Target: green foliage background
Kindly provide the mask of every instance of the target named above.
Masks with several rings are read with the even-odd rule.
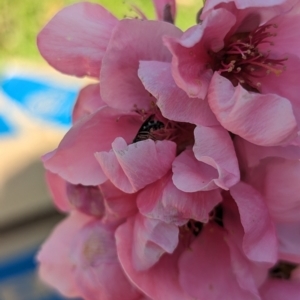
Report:
[[[40,61],[41,59],[36,46],[36,37],[40,29],[61,9],[67,5],[77,2],[77,0],[0,0],[0,64],[5,62],[11,58],[22,58]],[[89,2],[99,3],[107,8],[119,18],[128,17],[135,17],[136,15],[130,8],[130,2],[137,6],[150,18],[154,19],[154,10],[151,0],[129,0],[125,2],[122,0],[93,0]],[[192,5],[178,7],[176,25],[181,28],[185,29],[195,24],[195,15],[202,5],[202,0],[195,0]]]

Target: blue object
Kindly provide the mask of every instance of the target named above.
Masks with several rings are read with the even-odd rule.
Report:
[[[15,77],[4,79],[2,82],[2,90],[8,97],[28,111],[35,117],[60,125],[67,126],[71,126],[71,115],[74,104],[77,97],[78,89],[68,89],[60,86],[56,86],[33,79],[15,76]]]
[[[8,123],[8,122],[4,117],[0,115],[0,137],[3,136],[9,135],[13,133],[14,131],[14,129],[10,123]]]
[[[64,300],[64,298],[53,291],[44,285],[38,280],[36,268],[37,266],[35,260],[36,253],[36,249],[25,253],[22,253],[5,261],[0,261],[0,299],[3,300]]]

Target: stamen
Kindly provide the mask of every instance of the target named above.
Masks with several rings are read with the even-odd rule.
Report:
[[[273,43],[270,39],[276,36],[277,34],[269,31],[273,28],[278,28],[277,24],[266,24],[268,25],[263,25],[250,32],[238,33],[232,36],[229,41],[222,50],[217,53],[209,52],[213,63],[211,64],[213,69],[227,78],[235,85],[239,83],[249,90],[254,91],[258,91],[257,88],[261,86],[261,83],[253,79],[266,76],[272,73],[278,76],[285,70],[284,62],[287,58],[281,59],[277,59],[269,58],[270,54],[270,49],[264,53],[260,53],[258,46],[265,44],[273,45]]]

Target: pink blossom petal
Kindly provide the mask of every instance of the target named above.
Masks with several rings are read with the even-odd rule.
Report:
[[[261,290],[262,300],[298,300],[300,299],[300,287],[299,283],[289,281],[285,280],[279,280],[273,279],[275,280],[269,280],[262,286]]]
[[[141,296],[137,289],[133,287],[125,275],[118,260],[114,235],[115,227],[110,225],[101,223],[101,221],[93,221],[86,225],[78,234],[73,244],[72,258],[76,267],[74,274],[76,282],[82,293],[83,298],[94,300],[98,299],[105,300],[138,300]]]
[[[249,185],[242,182],[240,182],[229,190],[237,205],[240,216],[240,221],[244,229],[243,248],[244,252],[249,259],[253,261],[274,264],[277,260],[278,244],[274,225],[269,215],[268,210],[260,194]]]
[[[176,154],[176,144],[170,141],[154,141],[150,139],[127,145],[126,141],[122,138],[117,138],[112,144],[112,151],[108,152],[99,152],[95,154],[97,159],[108,179],[117,187],[126,193],[134,193],[149,184],[163,177],[170,169]]]
[[[152,0],[155,7],[156,12],[158,21],[159,20],[165,20],[165,10],[166,6],[170,6],[172,19],[175,20],[176,12],[176,1],[174,0]]]
[[[162,36],[166,34],[173,36],[181,36],[181,31],[171,24],[164,22],[159,22],[143,20],[122,20],[115,29],[106,53],[104,57],[101,70],[100,79],[102,86],[101,91],[101,95],[103,99],[108,105],[119,109],[130,110],[135,108],[148,110],[153,102],[153,98],[145,89],[138,77],[137,72],[140,60],[171,61],[171,54],[162,43]]]
[[[71,204],[78,210],[81,212],[94,217],[101,218],[105,215],[104,199],[102,194],[97,186],[93,186],[75,185],[67,183],[66,188],[67,195]]]
[[[132,246],[134,242],[134,218],[130,218],[123,225],[119,226],[116,232],[116,241],[119,260],[126,274],[135,284],[141,290],[152,299],[175,300],[190,300],[190,297],[184,293],[178,281],[178,277],[179,273],[177,265],[178,258],[182,251],[182,248],[177,247],[176,251],[172,255],[166,254],[161,257],[158,263],[148,270],[142,271],[138,271],[133,267],[132,256]]]
[[[193,192],[203,190],[208,190],[220,187],[227,190],[239,180],[239,171],[238,164],[233,145],[229,135],[224,129],[218,126],[212,127],[197,126],[194,132],[195,138],[195,144],[193,148],[194,155],[190,150],[187,150],[182,153],[174,160],[173,167],[173,180],[176,187],[185,192]]]
[[[280,59],[287,58],[287,59],[284,63],[285,68],[280,75],[276,75],[271,72],[268,76],[265,76],[260,79],[261,84],[261,88],[262,93],[266,94],[270,93],[278,95],[289,100],[293,108],[294,115],[297,121],[298,127],[299,129],[300,125],[300,105],[298,96],[300,92],[300,87],[299,83],[295,74],[298,74],[300,71],[300,55],[299,53],[299,57],[290,53],[286,54],[284,53],[280,55],[272,52],[276,58]],[[278,51],[276,42],[276,47],[274,50]],[[286,88],[287,84],[290,85],[288,89]],[[299,40],[294,38],[294,42]],[[296,52],[297,53],[293,48],[289,48]]]
[[[168,119],[180,122],[187,122],[199,125],[210,126],[218,124],[218,122],[211,111],[207,101],[193,98],[189,98],[185,92],[179,88],[177,86],[171,74],[171,64],[169,63],[153,61],[141,61],[138,74],[145,87],[157,100],[157,104],[164,117],[168,118]]]
[[[63,9],[49,22],[39,34],[37,41],[39,49],[42,55],[47,61],[51,65],[58,70],[64,73],[81,77],[86,75],[98,78],[101,65],[101,61],[105,52],[113,29],[119,21],[105,9],[99,5],[86,2],[74,4]]]
[[[176,187],[184,192],[190,192],[205,191],[215,189],[219,187],[215,184],[215,179],[218,178],[218,172],[214,168],[207,164],[196,160],[196,159],[192,150],[186,150],[175,158],[172,166],[173,174],[173,181]]]
[[[68,297],[76,297],[81,295],[77,285],[74,279],[74,266],[71,260],[71,245],[76,234],[85,224],[91,220],[91,218],[75,211],[70,214],[70,216],[58,225],[54,230],[46,242],[43,244],[41,249],[37,256],[37,259],[40,264],[39,269],[39,275],[46,283],[56,288],[59,292]]]
[[[262,285],[267,278],[269,269],[269,265],[262,263],[256,263],[249,261],[245,255],[242,250],[241,243],[236,244],[236,240],[230,238],[230,234],[226,240],[226,242],[230,250],[231,263],[233,272],[236,276],[237,281],[240,287],[246,290],[250,291],[260,300],[259,294],[257,288]]]
[[[300,264],[300,222],[296,223],[282,223],[276,224],[277,233],[279,241],[279,255],[280,259],[285,260],[299,264]]]
[[[164,39],[165,44],[169,49],[173,55],[172,66],[172,71],[174,79],[177,85],[187,93],[191,97],[197,97],[201,99],[205,99],[207,91],[213,72],[210,68],[207,68],[207,62],[209,61],[210,57],[206,51],[211,50],[217,52],[223,48],[224,44],[224,38],[234,24],[235,22],[235,15],[224,9],[216,9],[204,21],[201,25],[197,25],[187,30],[180,38],[166,37]]]
[[[46,171],[46,181],[52,197],[53,201],[57,208],[63,212],[67,212],[71,210],[72,206],[69,201],[66,190],[66,186],[67,182],[59,176],[49,171]]]
[[[230,250],[231,263],[235,274],[237,275],[237,279],[241,287],[245,286],[245,289],[250,290],[254,293],[257,293],[257,287],[261,285],[267,278],[270,266],[270,263],[260,262],[253,261],[248,258],[243,248],[246,235],[245,231],[241,222],[241,218],[240,213],[238,207],[236,203],[230,194],[226,194],[222,203],[223,213],[223,222],[224,226],[228,233],[228,237],[226,238],[226,242]]]
[[[274,146],[282,144],[288,139],[296,135],[296,128],[297,126],[292,107],[288,100],[275,94],[268,94],[264,95],[247,91],[239,85],[234,88],[229,80],[215,72],[209,88],[208,101],[212,110],[223,127],[229,131],[242,137],[252,143],[264,146]]]
[[[300,148],[295,146],[287,146],[283,147],[279,146],[271,147],[266,147],[258,146],[249,142],[237,136],[234,139],[235,148],[239,159],[240,164],[242,168],[251,168],[259,164],[262,159],[269,157],[281,157],[287,159],[291,159],[293,160],[300,159]]]
[[[266,200],[272,218],[278,222],[300,222],[300,217],[299,213],[300,207],[300,188],[299,184],[300,170],[300,160],[286,160],[273,158],[265,161],[257,168],[252,172],[250,182],[255,181],[256,177],[261,177],[262,188],[262,193]]]
[[[148,217],[161,220],[167,223],[175,224],[180,226],[192,219],[206,224],[209,220],[209,214],[217,204],[221,202],[222,198],[219,190],[215,190],[207,192],[186,193],[177,189],[173,183],[169,175],[168,175],[142,190],[137,199],[137,203],[140,213]]]
[[[180,278],[180,282],[185,291],[187,291],[190,295],[196,299],[223,300],[260,300],[252,293],[240,287],[231,266],[230,255],[228,247],[225,242],[226,235],[224,230],[222,230],[218,225],[209,224],[203,228],[201,233],[190,246],[191,250],[183,253],[179,261]]]
[[[122,136],[127,142],[131,142],[134,138],[141,125],[141,121],[137,115],[133,113],[125,115],[121,112],[107,107],[105,107],[82,119],[75,124],[65,136],[55,151],[44,157],[44,164],[47,169],[54,173],[56,173],[63,178],[73,184],[94,185],[98,185],[108,180],[94,157],[94,153],[98,151],[106,151],[111,149],[111,144],[117,136]]]
[[[120,219],[121,218],[126,218],[130,216],[135,215],[137,212],[136,197],[138,196],[135,194],[128,194],[123,192],[114,186],[110,181],[106,181],[105,183],[101,184],[100,189],[103,195],[107,214],[111,214],[115,217]]]
[[[236,156],[234,148],[233,143],[228,132],[219,126],[211,127],[197,126],[194,132],[195,138],[195,144],[193,148],[193,151],[197,160],[205,163],[215,168],[218,172],[219,178],[214,181],[217,185],[224,189],[228,189],[229,188],[239,181],[240,177],[238,162]]]
[[[100,87],[99,83],[96,84],[91,84],[83,88],[80,92],[76,101],[73,111],[72,118],[74,123],[81,118],[85,116],[95,112],[98,109],[107,105],[103,102],[100,96]]]
[[[135,270],[140,271],[146,270],[150,268],[158,262],[161,257],[164,253],[173,253],[178,243],[179,234],[179,230],[177,226],[172,224],[168,224],[159,220],[147,218],[139,214],[138,214],[135,219],[133,235],[134,235],[132,247],[132,263]]]
[[[257,0],[223,0],[210,0],[206,2],[202,13],[205,18],[208,13],[210,13],[211,8],[212,9],[216,7],[216,6],[220,6],[220,4],[225,7],[227,6],[223,4],[229,4],[233,2],[237,9],[241,10],[254,8],[255,12],[259,13],[262,9],[262,8],[266,8],[269,10],[274,10],[274,15],[276,12],[276,15],[281,13],[288,9],[294,2],[295,4],[295,0],[288,0],[290,1],[282,0],[267,0],[263,1]]]
[[[300,58],[299,52],[300,48],[299,38],[297,34],[297,29],[300,23],[300,15],[296,12],[294,7],[289,13],[285,14],[280,14],[270,20],[267,24],[276,24],[274,31],[277,35],[271,40],[274,44],[273,50],[282,55],[288,53],[288,55],[283,55],[289,58],[291,54],[292,58],[294,55]],[[261,49],[265,50],[264,44]],[[288,65],[290,63],[287,60]],[[290,64],[292,68],[294,66]],[[296,67],[299,69],[299,66]]]

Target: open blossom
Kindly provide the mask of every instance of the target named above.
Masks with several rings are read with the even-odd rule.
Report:
[[[298,300],[300,296],[299,202],[297,180],[300,168],[297,136],[298,126],[298,107],[296,101],[299,86],[294,76],[298,66],[297,40],[289,41],[294,35],[288,29],[298,24],[298,2],[279,0],[264,4],[259,1],[236,0],[232,1],[207,0],[200,16],[201,22],[184,33],[173,25],[176,11],[175,2],[170,0],[154,0],[158,21],[147,20],[142,11],[134,7],[143,20],[127,19],[119,21],[102,6],[85,2],[72,5],[59,12],[38,35],[38,46],[45,59],[58,70],[70,75],[95,77],[100,81],[82,89],[74,106],[72,127],[55,150],[43,156],[47,179],[56,207],[70,215],[55,230],[38,255],[41,278],[67,296],[78,296],[88,300],[108,299],[149,300],[220,300]]]
[[[86,116],[79,119],[65,136],[56,150],[44,156],[43,160],[46,168],[53,173],[57,174],[72,184],[98,185],[110,180],[117,188],[127,193],[134,193],[161,178],[171,169],[173,173],[174,182],[178,189],[187,192],[215,189],[219,187],[227,189],[239,180],[238,165],[230,135],[216,121],[213,115],[203,113],[202,109],[210,110],[200,106],[195,101],[181,117],[173,119],[163,115],[162,108],[164,99],[159,100],[144,87],[149,83],[147,75],[152,73],[141,66],[143,61],[171,62],[171,54],[162,42],[163,35],[181,36],[181,31],[172,24],[143,20],[121,20],[115,25],[102,58],[100,74],[100,93],[97,105],[96,94],[97,90],[95,85],[89,87],[81,93],[74,112],[76,120],[80,105],[87,111]],[[167,101],[173,95],[178,94],[175,100],[178,104],[184,98],[189,98],[174,83],[167,72],[161,74],[161,79],[166,78]],[[45,33],[54,27],[55,18],[43,30],[39,38],[40,49],[43,54],[49,42]],[[222,147],[221,151],[215,152],[217,147]],[[213,127],[206,127],[211,124],[217,125]],[[53,31],[50,37],[55,38]],[[136,44],[136,39],[141,42]],[[180,179],[187,176],[186,180]],[[66,8],[64,14],[68,13]]]
[[[172,67],[172,72],[177,85],[187,92],[188,96],[198,98],[199,102],[207,102],[221,125],[229,131],[255,144],[266,146],[281,145],[296,142],[297,134],[299,130],[299,117],[300,113],[298,103],[299,85],[295,76],[300,66],[299,55],[299,35],[296,29],[300,21],[298,1],[272,1],[267,3],[256,1],[206,1],[201,17],[201,23],[187,30],[180,38],[166,37],[165,44],[173,54]]]
[[[139,214],[129,219],[116,230],[117,248],[120,261],[126,273],[136,284],[140,288],[153,299],[207,299],[216,300],[221,298],[226,300],[253,299],[260,299],[259,288],[268,276],[268,270],[277,262],[277,240],[274,226],[262,198],[257,191],[244,183],[240,183],[224,194],[218,207],[210,211],[209,218],[205,220],[198,215],[194,215],[194,219],[187,220],[185,213],[186,206],[178,207],[178,215],[171,219],[166,218],[166,210],[173,211],[171,206],[172,196],[170,192],[160,195],[155,199],[154,193],[139,194],[138,204],[140,211],[144,214],[155,210],[155,218],[149,218]],[[156,204],[149,207],[151,195]],[[162,203],[169,203],[165,212]],[[207,194],[202,197],[210,197],[213,195]]]
[[[115,224],[104,224],[100,221],[74,211],[69,217],[59,224],[40,251],[37,258],[41,264],[39,272],[42,278],[48,283],[55,286],[60,292],[66,296],[73,297],[82,297],[87,300],[96,300],[100,299],[107,300],[140,300],[145,299],[141,292],[136,289],[129,281],[126,277],[119,263],[116,251],[114,234]]]

